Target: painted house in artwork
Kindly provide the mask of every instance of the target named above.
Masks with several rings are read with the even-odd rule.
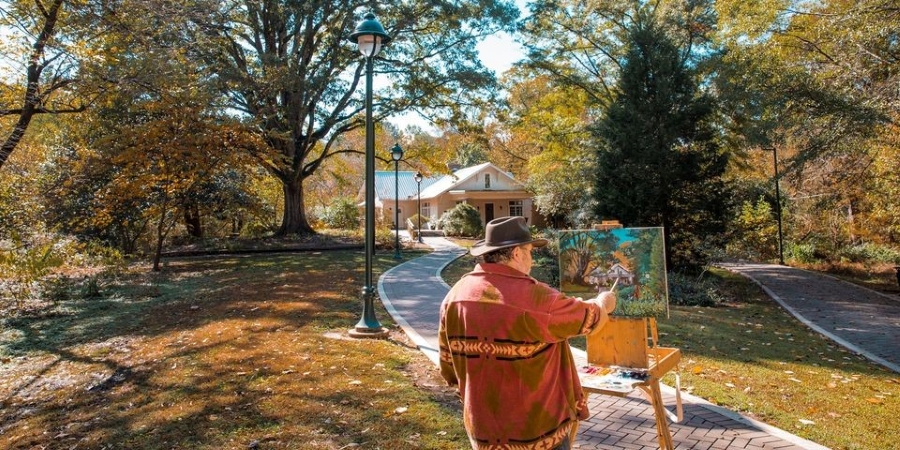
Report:
[[[467,203],[476,207],[482,217],[482,223],[486,223],[494,218],[515,215],[523,216],[529,225],[543,226],[544,222],[534,209],[533,200],[522,183],[514,179],[511,175],[491,163],[485,163],[457,170],[453,174],[425,176],[419,184],[414,180],[415,172],[409,171],[400,171],[396,179],[397,196],[395,193],[395,171],[375,171],[375,202],[377,219],[383,223],[394,224],[395,212],[395,204],[398,208],[401,228],[405,227],[406,220],[415,215],[417,208],[421,207],[421,214],[427,222],[422,224],[423,229],[436,229],[440,218],[443,213],[461,203]],[[359,190],[358,200],[362,202],[359,206],[364,206],[364,187]]]
[[[618,280],[618,285],[625,286],[635,284],[635,278],[634,274],[621,264],[617,263],[606,270],[602,270],[597,268],[590,272],[586,278],[586,280],[589,284],[606,286],[611,284],[616,280]]]

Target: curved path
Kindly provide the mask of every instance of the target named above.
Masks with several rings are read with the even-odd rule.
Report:
[[[841,345],[883,366],[900,373],[900,316],[900,298],[886,295],[827,275],[787,266],[755,263],[732,263],[718,264],[722,267],[740,274],[754,281],[770,296],[803,323]]]
[[[441,270],[466,251],[446,239],[434,237],[423,237],[425,244],[436,250],[428,255],[398,265],[383,274],[378,281],[379,295],[387,310],[422,351],[436,364],[438,360],[437,334],[439,317],[439,305],[450,288],[440,277]],[[827,450],[827,448],[709,403],[702,399],[683,393],[683,421],[670,424],[673,441],[677,449],[738,449]],[[593,394],[589,395],[589,407],[594,415],[581,423],[575,449],[626,449],[645,450],[658,449],[655,421],[651,405],[637,391],[624,398]],[[664,388],[663,402],[670,407],[675,404],[674,390]],[[584,351],[573,349],[577,360],[586,361]]]

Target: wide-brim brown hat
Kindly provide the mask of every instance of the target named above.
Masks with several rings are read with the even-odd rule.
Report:
[[[509,216],[492,220],[487,224],[485,234],[485,239],[475,243],[469,251],[474,256],[478,256],[505,248],[528,244],[530,243],[535,247],[543,247],[549,242],[544,238],[533,239],[524,219],[526,218],[519,216]]]

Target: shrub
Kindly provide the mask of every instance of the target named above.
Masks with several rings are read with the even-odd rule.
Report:
[[[755,203],[745,202],[741,205],[740,213],[735,220],[735,234],[728,246],[728,250],[733,256],[755,260],[770,260],[777,257],[777,223],[773,218],[775,213],[769,203],[760,197]]]
[[[330,228],[343,229],[352,229],[360,226],[360,212],[355,202],[351,199],[344,197],[338,199],[332,204],[325,208],[322,213],[321,220],[323,224]]]
[[[451,236],[480,237],[483,233],[483,226],[481,220],[480,214],[475,207],[467,203],[460,203],[453,208],[445,212],[440,219],[441,227],[446,235]]]
[[[86,277],[79,281],[69,277],[66,273],[104,270],[111,275],[124,268],[124,261],[118,252],[99,245],[79,242],[74,239],[51,233],[33,233],[28,235],[15,234],[9,239],[0,241],[0,312],[12,315],[22,314],[48,307],[55,303],[75,298],[92,298],[100,295],[100,281],[95,277]]]
[[[895,264],[900,263],[900,251],[889,247],[875,244],[866,243],[864,244],[844,248],[839,251],[839,257],[850,262],[869,263],[891,263]]]
[[[803,264],[813,264],[822,260],[821,255],[815,244],[807,243],[786,243],[785,248],[785,257],[787,258]]]
[[[396,238],[395,231],[385,225],[380,227],[376,227],[375,239],[375,243],[378,248],[387,249],[391,250],[395,249]]]
[[[670,304],[688,306],[714,306],[723,300],[719,290],[718,282],[709,277],[698,277],[688,276],[679,272],[669,272],[667,276],[670,295]]]
[[[428,223],[430,219],[428,217],[422,216],[418,214],[414,214],[408,219],[413,225],[414,229],[418,227],[421,223],[421,229],[428,229]],[[406,225],[404,223],[404,228]]]

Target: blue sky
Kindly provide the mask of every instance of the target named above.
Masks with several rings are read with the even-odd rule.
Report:
[[[506,33],[499,33],[486,39],[477,45],[482,64],[493,71],[499,77],[524,55],[524,51],[520,45],[514,42],[513,37]],[[389,118],[388,121],[403,129],[408,125],[417,125],[427,131],[434,131],[430,124],[415,113],[410,113],[405,115]],[[520,12],[520,18],[528,13],[527,0],[515,0]]]

